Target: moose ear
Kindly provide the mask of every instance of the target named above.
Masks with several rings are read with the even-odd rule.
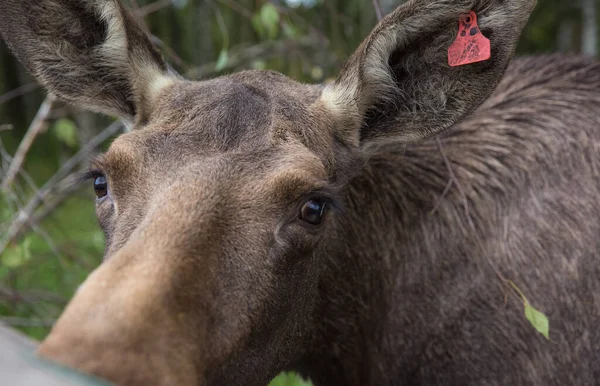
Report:
[[[336,81],[324,89],[317,103],[320,109],[324,109],[336,126],[337,135],[349,144],[364,146],[392,140],[408,142],[418,140],[440,132],[458,122],[487,98],[500,80],[513,54],[518,38],[535,4],[535,0],[413,0],[407,2],[381,21],[348,61]],[[475,12],[481,33],[491,41],[491,58],[485,61],[453,67],[448,64],[448,51],[457,36],[460,18],[471,11]]]
[[[0,0],[0,32],[13,52],[43,86],[59,97],[81,107],[130,120],[144,121],[159,90],[173,82],[166,65],[132,15],[116,0]]]

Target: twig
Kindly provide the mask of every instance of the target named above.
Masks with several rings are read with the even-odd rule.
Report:
[[[139,8],[135,11],[134,12],[137,17],[144,17],[152,13],[156,12],[173,4],[175,0],[160,0]]]
[[[4,124],[0,125],[0,131],[5,131],[14,129],[13,128],[13,126],[9,124]]]
[[[133,12],[142,28],[147,34],[150,34],[150,30],[144,18],[147,15],[142,15],[140,9],[140,7],[137,0],[130,0],[133,10]]]
[[[266,59],[277,56],[295,50],[306,47],[313,47],[315,43],[315,39],[311,36],[295,40],[289,40],[267,41],[257,44],[249,46],[240,45],[229,50],[229,58],[227,64],[220,71],[231,70],[257,58]],[[198,79],[215,75],[220,72],[216,70],[216,62],[211,62],[198,67],[193,68],[185,73],[187,78]]]
[[[161,40],[161,39],[154,35],[149,35],[152,43],[159,47],[177,66],[181,67],[184,71],[188,71],[192,66],[184,61],[172,48]]]
[[[220,3],[226,6],[227,6],[234,11],[246,18],[251,19],[253,18],[253,13],[249,10],[240,4],[232,0],[216,0]]]
[[[61,296],[51,292],[40,290],[19,291],[11,288],[0,287],[0,297],[8,301],[15,302],[23,301],[32,303],[41,302],[46,302],[53,303],[61,305],[65,305],[67,303],[67,299],[66,299]]]
[[[57,258],[60,264],[65,268],[67,267],[58,249],[46,231],[42,229],[37,223],[31,223],[30,226],[34,232],[44,239],[52,252]],[[23,209],[19,199],[21,197],[25,197],[25,192],[15,192],[9,188],[5,191],[7,200],[9,204],[12,204],[16,207],[17,213],[21,213]],[[19,171],[35,193],[37,191],[37,187],[29,175],[22,169]],[[4,153],[3,145],[0,140],[0,150]],[[3,158],[6,156],[2,153]],[[16,185],[17,189],[20,186]]]
[[[435,214],[441,204],[441,203],[449,191],[451,187],[453,184],[454,180],[450,178],[447,183],[447,184],[442,193],[438,198],[434,207],[430,213],[430,215],[431,215]]]
[[[458,180],[455,175],[451,163],[447,157],[441,141],[439,136],[435,138],[439,149],[447,168],[450,175],[450,178],[442,194],[438,199],[431,213],[432,215],[436,212],[440,205],[442,200],[446,195],[450,189],[453,184],[455,184],[461,195],[463,199],[465,211],[465,215],[473,231],[474,229],[474,225],[470,217],[468,204],[468,200],[466,194]],[[380,5],[379,0],[372,0],[372,1],[378,20],[381,20],[383,17],[383,12]]]
[[[379,0],[372,0],[373,4],[376,14],[378,20],[381,20],[383,17],[383,12],[380,5]]]
[[[465,214],[467,220],[473,231],[475,230],[473,221],[470,216],[468,204],[468,199],[466,194],[464,190],[456,177],[453,170],[452,165],[447,156],[442,143],[438,135],[436,138],[436,140],[438,147],[450,175],[450,178],[442,194],[439,199],[438,199],[434,208],[431,212],[432,214],[436,212],[442,200],[446,195],[450,189],[453,184],[457,187],[463,199]],[[373,4],[378,20],[381,20],[383,17],[383,12],[380,5],[379,0],[372,0]]]
[[[151,33],[151,31],[148,25],[145,20],[145,16],[149,14],[142,11],[144,9],[139,6],[138,0],[131,0],[131,4],[133,9],[133,12],[145,33],[149,36],[153,44],[160,47],[165,54],[176,64],[185,70],[187,70],[192,67],[183,61],[177,54],[173,49],[166,44],[159,38]],[[172,4],[172,0],[171,2],[165,6]],[[157,11],[161,8],[154,10],[153,12]]]
[[[46,129],[47,118],[50,113],[55,102],[55,97],[49,94],[40,107],[36,115],[21,142],[14,156],[11,164],[0,187],[0,189],[6,190],[11,185],[21,168],[26,156],[32,145],[35,139],[40,133]]]
[[[222,50],[228,51],[230,42],[229,31],[228,29],[222,13],[218,6],[211,0],[206,0],[211,8],[213,8],[214,13],[216,21],[220,31],[222,43]]]
[[[18,317],[0,317],[0,323],[4,323],[12,326],[25,327],[52,327],[55,323],[57,319],[33,319]]]
[[[478,236],[474,223],[470,215],[467,196],[462,186],[459,182],[453,170],[452,165],[445,152],[443,145],[439,136],[436,139],[438,147],[450,175],[449,181],[438,203],[445,195],[452,184],[455,184],[463,200],[465,214],[468,224],[476,239],[476,241],[479,245],[481,250],[484,250],[481,240]],[[489,258],[485,257],[484,259],[498,277],[502,283],[510,287],[512,282],[512,287],[516,287],[512,281],[504,277]],[[507,301],[505,295],[505,304]]]
[[[26,232],[28,232],[30,228],[36,228],[44,219],[50,215],[68,198],[75,192],[82,187],[77,185],[73,185],[62,190],[52,197],[52,201],[46,204],[44,204],[40,213],[30,216],[26,224],[17,231],[12,237],[11,243],[16,241],[22,238]]]
[[[450,179],[456,186],[463,200],[464,209],[465,211],[465,215],[470,224],[474,229],[473,223],[470,216],[467,196],[464,190],[455,175],[451,163],[447,157],[442,143],[438,135],[436,139],[437,144],[443,159],[450,175]]]
[[[446,196],[453,184],[455,184],[463,200],[465,215],[470,228],[480,249],[483,250],[481,239],[478,236],[473,222],[469,212],[468,199],[464,190],[456,177],[451,163],[446,154],[440,137],[438,136],[436,140],[438,147],[448,171],[450,175],[449,181],[446,185],[444,190],[438,199],[431,213],[432,215],[436,212],[444,197]],[[500,280],[504,284],[509,288],[512,288],[516,291],[525,299],[525,297],[515,284],[510,280],[505,278],[489,258],[485,257],[483,258]],[[383,14],[378,0],[372,0],[378,20],[382,20]],[[504,299],[504,307],[507,303],[509,294],[517,295],[511,291],[505,294]]]
[[[34,90],[39,89],[40,85],[32,82],[21,86],[17,88],[7,92],[0,96],[0,104],[3,104],[13,99],[24,95]]]
[[[40,204],[48,199],[55,191],[60,189],[59,183],[78,166],[81,162],[85,160],[90,152],[119,131],[122,127],[122,123],[117,121],[108,126],[101,132],[93,138],[61,167],[42,187],[16,215],[13,219],[4,240],[0,240],[0,253],[11,243],[16,241],[18,236],[24,233],[22,229],[28,225],[33,214]]]
[[[2,166],[0,166],[0,172],[4,167],[5,163],[9,165],[12,161],[12,157],[10,155],[6,150],[1,139],[0,140],[0,158],[2,161]],[[32,177],[23,169],[18,172],[21,176],[29,186],[32,191],[38,191],[38,188],[35,183]]]

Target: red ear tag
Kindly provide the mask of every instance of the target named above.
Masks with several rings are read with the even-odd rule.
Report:
[[[455,40],[448,50],[448,64],[453,67],[484,61],[491,58],[490,40],[485,37],[481,32],[478,26],[476,13],[472,11],[468,13],[460,15],[458,34]]]

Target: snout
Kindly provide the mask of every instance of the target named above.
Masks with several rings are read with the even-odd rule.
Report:
[[[89,276],[69,305],[47,338],[38,349],[39,355],[57,363],[91,374],[119,385],[135,386],[202,385],[202,362],[198,346],[202,339],[202,313],[189,313],[181,304],[181,300],[174,296],[173,272],[163,264],[157,264],[157,259],[147,255],[142,258],[128,253],[126,249],[110,259]]]

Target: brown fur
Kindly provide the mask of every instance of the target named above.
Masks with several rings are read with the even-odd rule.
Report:
[[[593,59],[558,56],[515,59],[499,84],[533,4],[529,0],[410,1],[382,21],[346,65],[336,83],[327,87],[302,85],[274,72],[250,71],[202,82],[189,82],[172,75],[125,10],[116,1],[6,0],[0,3],[0,31],[14,51],[42,83],[62,97],[96,111],[114,113],[136,122],[135,130],[118,138],[95,164],[109,179],[109,195],[97,202],[98,217],[107,237],[105,262],[86,280],[39,351],[44,356],[123,385],[264,385],[282,369],[298,370],[320,385],[481,384],[589,385],[599,380],[600,265],[597,260],[600,229],[600,65]],[[454,36],[459,13],[476,9],[483,32],[492,39],[492,60],[455,69],[446,66],[445,53]],[[535,306],[550,316],[552,342],[545,341],[524,319],[522,306],[497,274],[515,281]],[[463,198],[454,187],[432,212],[449,179],[448,169],[433,139],[405,145],[455,125],[442,140],[457,179],[465,191],[473,228],[465,215]],[[321,227],[309,226],[298,218],[299,207],[312,197],[327,197],[333,204]],[[120,44],[105,42],[107,25],[129,20]],[[51,71],[62,66],[73,71],[54,76]],[[40,36],[38,22],[55,38]],[[59,11],[75,20],[53,19]]]

